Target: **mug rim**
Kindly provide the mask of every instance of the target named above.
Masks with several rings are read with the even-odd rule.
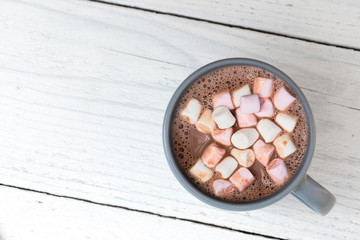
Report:
[[[229,58],[212,62],[196,70],[183,81],[175,91],[168,105],[164,116],[162,136],[164,150],[168,164],[173,173],[182,186],[195,197],[208,204],[223,209],[237,211],[245,211],[259,209],[270,205],[282,199],[301,183],[302,179],[306,176],[306,172],[311,162],[315,146],[315,132],[314,119],[308,102],[300,89],[290,77],[275,67],[267,63],[258,60],[247,58]],[[228,66],[233,66],[235,65],[245,65],[259,67],[275,74],[285,81],[295,93],[303,105],[306,115],[309,129],[308,144],[301,166],[292,178],[278,191],[266,197],[257,200],[245,202],[229,202],[210,196],[198,189],[185,173],[181,169],[176,160],[172,145],[171,134],[172,121],[178,103],[185,92],[194,82],[202,76],[216,69]]]

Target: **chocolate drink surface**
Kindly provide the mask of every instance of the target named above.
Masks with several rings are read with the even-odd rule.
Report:
[[[231,190],[220,196],[215,194],[213,184],[215,179],[224,179],[219,172],[215,171],[215,168],[210,168],[213,173],[212,177],[208,180],[204,182],[190,174],[190,170],[202,156],[205,148],[215,141],[211,135],[200,132],[191,122],[179,115],[190,99],[197,99],[202,104],[203,108],[213,110],[214,108],[212,100],[214,95],[227,91],[232,92],[247,84],[253,94],[253,90],[254,78],[259,77],[268,78],[273,80],[273,93],[277,93],[283,86],[296,99],[286,110],[280,111],[276,108],[274,108],[275,113],[273,117],[268,117],[262,118],[256,117],[258,122],[262,119],[269,119],[275,122],[275,117],[280,112],[297,117],[296,127],[289,133],[281,128],[280,136],[286,133],[290,136],[293,142],[296,147],[296,151],[287,157],[281,158],[275,150],[271,156],[270,163],[273,159],[280,158],[284,160],[289,174],[289,180],[297,171],[301,164],[307,148],[308,134],[308,125],[303,107],[300,101],[290,87],[280,78],[267,70],[251,66],[236,65],[221,68],[214,70],[198,79],[189,87],[179,102],[173,119],[171,136],[173,148],[177,161],[181,168],[199,189],[209,195],[226,201],[235,202],[241,202],[257,200],[268,196],[281,189],[286,183],[276,183],[267,172],[266,167],[261,164],[258,159],[248,168],[255,179],[248,187],[241,191],[236,187],[232,187]],[[235,145],[227,146],[217,143],[227,151],[222,158],[229,156]],[[234,133],[240,129],[244,129],[238,125],[238,120],[232,127]],[[230,111],[236,117],[235,109]],[[258,138],[265,141],[260,133]],[[233,173],[233,174],[242,166],[238,165],[237,169]],[[273,95],[269,98],[273,99]],[[253,149],[252,145],[249,149]],[[230,180],[227,176],[226,180]]]

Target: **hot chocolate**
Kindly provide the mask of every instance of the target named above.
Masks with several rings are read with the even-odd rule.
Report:
[[[303,106],[289,86],[281,79],[272,73],[263,69],[251,66],[236,65],[217,69],[203,76],[192,84],[179,102],[172,124],[172,144],[178,163],[183,170],[199,189],[210,195],[227,201],[236,202],[250,201],[260,199],[270,195],[282,188],[286,183],[297,171],[301,164],[307,147],[308,135],[308,126]]]

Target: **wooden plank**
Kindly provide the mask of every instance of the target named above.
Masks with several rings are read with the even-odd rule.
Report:
[[[321,0],[317,1],[287,0],[250,0],[244,1],[228,0],[214,1],[200,0],[196,1],[186,0],[170,0],[166,1],[148,0],[104,0],[104,2],[116,3],[122,5],[135,7],[199,19],[246,28],[299,38],[358,49],[360,48],[360,2],[355,0],[337,1],[333,1]]]
[[[360,104],[358,90],[360,86],[360,52],[352,51],[243,30],[83,1],[3,1],[2,6],[8,10],[0,12],[0,40],[0,130],[2,137],[0,143],[0,183],[19,186],[111,204],[204,222],[246,231],[284,238],[356,239],[359,233],[360,206],[359,195],[360,166],[358,152],[360,129]],[[161,143],[161,124],[167,103],[176,88],[187,75],[197,68],[213,60],[235,56],[257,58],[275,65],[293,77],[307,96],[313,109],[318,127],[316,155],[309,173],[337,196],[338,203],[332,212],[324,218],[317,216],[292,197],[288,197],[273,206],[260,210],[242,213],[224,211],[207,206],[192,197],[177,183],[166,164]]]
[[[90,240],[107,239],[152,239],[156,240],[161,239],[175,239],[179,240],[188,239],[192,240],[203,239],[249,239],[253,240],[270,239],[265,237],[247,234],[206,225],[162,217],[139,212],[126,210],[119,208],[108,207],[70,199],[55,197],[43,194],[4,187],[0,187],[0,209],[1,213],[0,220],[0,239],[12,240],[19,239],[86,239]]]

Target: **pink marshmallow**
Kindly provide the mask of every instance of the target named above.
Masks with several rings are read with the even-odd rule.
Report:
[[[257,120],[254,114],[243,114],[240,109],[241,108],[237,108],[235,112],[236,114],[237,124],[238,122],[239,127],[244,128],[242,127],[247,127],[256,126],[257,122]]]
[[[274,113],[274,107],[270,99],[266,98],[261,98],[260,101],[260,111],[254,114],[258,117],[273,117]]]
[[[282,111],[287,109],[295,100],[296,98],[291,95],[283,86],[280,90],[275,93],[274,98],[274,104],[277,109],[282,110]]]
[[[254,145],[253,148],[255,155],[256,159],[264,166],[266,167],[269,161],[273,154],[275,149],[273,145],[264,143],[262,140],[258,140]]]
[[[242,167],[236,171],[230,178],[230,180],[240,191],[244,191],[250,184],[254,182],[255,178],[252,174],[247,168],[243,167]]]
[[[217,163],[221,160],[226,151],[226,150],[222,148],[215,143],[211,143],[204,151],[201,158],[202,162],[208,167],[211,168],[215,167]]]
[[[213,107],[214,109],[220,106],[224,106],[228,108],[229,110],[233,110],[234,108],[234,106],[232,100],[231,95],[229,91],[224,91],[226,92],[217,93],[219,94],[214,95],[212,100],[213,102]]]
[[[267,171],[273,181],[277,184],[284,184],[289,178],[289,173],[285,163],[282,159],[278,158],[276,158],[270,162],[266,168]]]
[[[256,113],[260,111],[260,102],[259,98],[257,94],[249,94],[251,95],[242,96],[240,99],[240,105],[241,113],[245,114],[252,113]]]
[[[212,136],[215,141],[221,144],[229,147],[230,145],[231,147],[231,137],[233,132],[233,128],[231,126],[230,128],[224,129],[217,129],[211,133]]]
[[[259,77],[254,79],[253,93],[259,95],[259,97],[271,97],[271,96],[273,92],[273,80],[268,78],[263,78]]]
[[[221,179],[218,179],[214,180],[212,185],[215,193],[215,195],[220,196],[224,196],[230,194],[234,189],[232,183],[230,181]]]

